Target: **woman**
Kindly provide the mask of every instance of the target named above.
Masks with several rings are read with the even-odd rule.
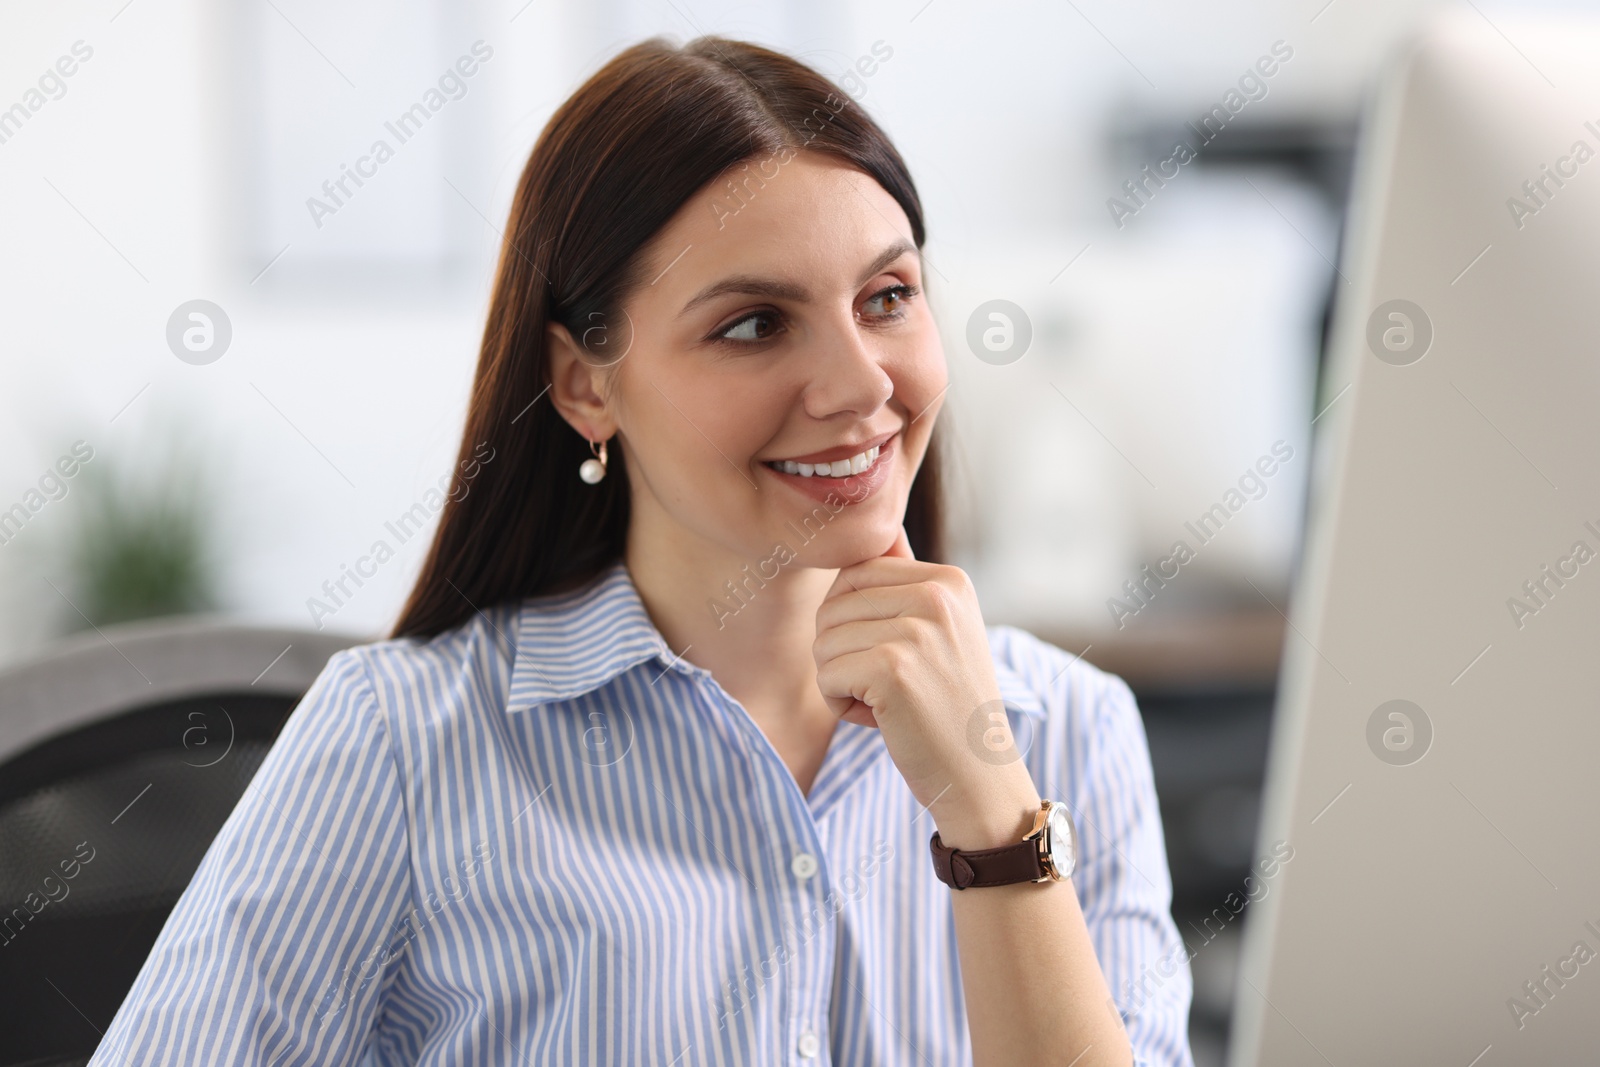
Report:
[[[902,160],[879,128],[832,84],[787,56],[710,36],[678,48],[656,39],[623,51],[557,111],[530,155],[507,225],[454,485],[421,575],[390,640],[336,654],[295,712],[169,920],[94,1062],[311,1063],[490,1063],[1187,1064],[1188,959],[1169,914],[1170,885],[1144,733],[1126,685],[1017,629],[986,626],[967,576],[942,558],[936,425],[948,378],[924,289],[922,208]]]

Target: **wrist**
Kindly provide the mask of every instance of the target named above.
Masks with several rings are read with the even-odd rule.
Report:
[[[1043,799],[1030,780],[997,788],[975,789],[952,801],[945,810],[934,817],[942,845],[964,851],[975,851],[1015,844],[1032,829]]]

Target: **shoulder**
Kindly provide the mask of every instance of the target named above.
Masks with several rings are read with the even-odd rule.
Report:
[[[508,602],[476,613],[467,621],[429,637],[392,637],[350,646],[328,661],[328,669],[334,669],[334,660],[345,656],[359,666],[382,705],[422,693],[432,693],[436,698],[459,692],[460,681],[475,677],[490,678],[515,654],[509,642],[517,621],[517,604]]]
[[[1052,796],[1071,799],[1075,807],[1093,803],[1109,791],[1126,790],[1150,779],[1148,744],[1134,694],[1123,679],[1086,661],[1080,652],[1067,651],[1015,626],[988,626],[990,645],[1003,695],[1016,694],[1020,706],[1031,696],[1036,703],[1036,734],[1030,724],[1019,722],[1018,744],[1038,785]]]
[[[506,676],[513,653],[510,634],[514,633],[518,604],[506,603],[477,612],[464,623],[430,637],[385,638],[352,646],[333,654],[313,687],[336,686],[367,694],[386,717],[427,708],[436,713],[495,692],[493,682]]]

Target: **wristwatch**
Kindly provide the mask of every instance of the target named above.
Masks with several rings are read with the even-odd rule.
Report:
[[[929,841],[937,878],[956,889],[1014,884],[1025,881],[1059,881],[1070,877],[1076,867],[1079,850],[1077,833],[1067,805],[1061,802],[1045,799],[1041,803],[1032,828],[1019,843],[984,850],[966,851],[944,846],[936,830]]]

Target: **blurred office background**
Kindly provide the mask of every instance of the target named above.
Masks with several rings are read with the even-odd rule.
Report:
[[[619,48],[651,34],[740,36],[791,52],[833,78],[884,125],[907,158],[927,209],[930,294],[945,330],[960,560],[977,578],[991,622],[1015,622],[1127,678],[1141,699],[1163,802],[1179,923],[1194,952],[1196,1062],[1221,1062],[1241,916],[1205,927],[1254,862],[1257,800],[1318,413],[1338,401],[1340,383],[1317,380],[1325,317],[1343,282],[1335,270],[1354,140],[1375,70],[1433,5],[1416,0],[1014,3],[665,0],[426,0],[328,5],[298,0],[106,0],[83,5],[6,6],[0,21],[0,265],[0,514],[0,657],[16,663],[61,635],[146,616],[202,611],[259,624],[377,637],[388,627],[420,562],[427,533],[402,542],[385,526],[436,490],[453,462],[501,226],[519,170],[550,111]],[[967,338],[997,299],[1019,308],[1032,337],[1019,359],[981,358]],[[175,312],[197,299],[213,304],[211,362],[181,360],[169,340]],[[329,616],[308,606],[380,539],[398,552]],[[388,128],[465,55],[473,60],[402,143]],[[395,152],[337,202],[324,190],[383,138]],[[1135,599],[1124,585],[1164,562],[1170,580]],[[1221,503],[1226,517],[1200,538],[1190,526]],[[1180,539],[1194,558],[1170,561]]]

